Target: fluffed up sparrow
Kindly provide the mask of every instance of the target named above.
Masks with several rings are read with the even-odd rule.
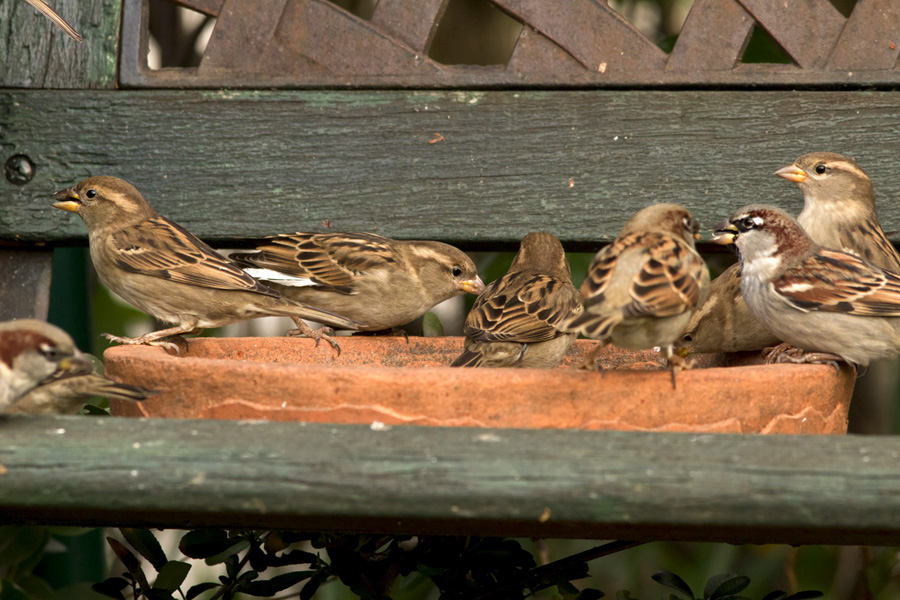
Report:
[[[797,221],[814,242],[824,247],[838,249],[858,255],[884,269],[900,272],[900,255],[887,239],[878,221],[872,182],[854,160],[835,153],[816,152],[803,155],[791,164],[775,171],[776,175],[798,184],[803,194],[804,204]],[[740,293],[740,267],[735,265],[724,272],[712,282],[708,299],[692,318],[679,343],[679,350],[688,353],[753,351],[776,345],[781,341],[759,323],[747,307]]]
[[[148,392],[133,386],[114,382],[96,373],[90,356],[80,352],[68,334],[54,325],[36,319],[22,319],[0,323],[0,413],[62,414],[74,412],[81,408],[86,400],[95,395],[135,400],[143,399]]]
[[[699,226],[687,209],[675,204],[656,204],[643,209],[632,217],[615,240],[596,254],[581,288],[584,304],[584,313],[564,323],[562,329],[603,341],[586,358],[582,368],[595,368],[596,356],[603,344],[610,343],[622,348],[643,349],[660,346],[674,371],[684,366],[684,361],[672,353],[672,347],[686,326],[692,313],[706,297],[709,285],[709,271],[693,244],[699,237]]]
[[[741,284],[744,300],[755,317],[780,339],[809,353],[800,356],[794,362],[832,362],[838,358],[857,365],[867,365],[871,360],[896,356],[900,348],[900,277],[850,253],[823,248],[811,239],[795,220],[782,210],[767,205],[751,205],[740,210],[718,228],[715,242],[737,245],[741,259],[742,271]]]
[[[575,338],[576,333],[565,333],[554,327],[561,321],[576,317],[581,311],[581,296],[571,282],[571,271],[562,246],[556,237],[548,233],[530,233],[522,239],[519,250],[506,274],[490,284],[477,299],[465,321],[465,348],[462,354],[454,360],[451,366],[468,367],[499,367],[556,368]]]
[[[478,294],[485,290],[472,259],[454,246],[434,241],[400,241],[369,233],[336,233],[299,233],[274,236],[265,244],[253,251],[232,253],[228,256],[251,275],[280,292],[283,297],[353,319],[360,331],[378,331],[398,327],[414,320],[439,303],[466,292]],[[336,328],[343,328],[342,322],[317,319],[321,323]]]
[[[128,344],[147,344],[163,346],[178,352],[177,345],[164,339],[262,316],[286,316],[292,318],[303,333],[318,340],[321,336],[340,350],[330,337],[311,330],[301,319],[333,323],[347,329],[354,329],[359,325],[354,320],[283,298],[275,291],[257,281],[178,224],[158,214],[131,184],[115,177],[96,176],[56,193],[54,207],[80,214],[88,230],[91,258],[101,280],[109,289],[140,309],[161,320],[176,326],[134,338],[103,334],[111,341]]]

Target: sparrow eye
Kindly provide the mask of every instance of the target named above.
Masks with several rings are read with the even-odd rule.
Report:
[[[64,357],[65,353],[58,348],[57,347],[43,344],[39,348],[39,350],[44,357],[51,361],[57,361]]]
[[[815,172],[820,175],[823,174],[827,171],[827,167],[825,163],[820,163],[815,166]]]
[[[85,194],[87,198],[91,199],[96,198],[97,194],[96,190],[92,189],[88,189]]]
[[[693,340],[692,335],[693,334],[687,333],[683,335],[682,340],[682,341],[690,343]]]
[[[755,229],[757,225],[756,220],[749,216],[740,219],[738,226],[739,228],[746,231],[746,230]]]
[[[462,276],[462,270],[459,266],[454,266],[452,269],[452,274],[454,277],[458,277]]]

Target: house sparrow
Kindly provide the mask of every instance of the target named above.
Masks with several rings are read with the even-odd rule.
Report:
[[[799,224],[816,243],[827,248],[833,248],[859,255],[879,267],[900,273],[900,255],[886,237],[878,221],[872,184],[868,177],[853,160],[838,154],[819,152],[802,155],[793,164],[777,170],[774,174],[798,184],[803,193],[804,205],[798,219]],[[708,300],[693,316],[679,343],[679,351],[685,353],[754,351],[777,345],[780,341],[758,322],[748,309],[740,294],[740,267],[734,266],[712,281]]]
[[[95,395],[136,400],[143,399],[147,391],[129,385],[116,383],[96,373],[90,356],[80,352],[68,334],[56,326],[34,319],[20,319],[0,323],[0,412],[12,413],[59,414],[78,411],[83,405],[85,400]]]
[[[251,275],[277,290],[283,297],[348,317],[359,323],[356,328],[362,331],[380,331],[404,325],[418,318],[435,305],[465,292],[479,294],[485,289],[473,261],[459,249],[443,243],[431,241],[400,241],[369,233],[296,233],[275,236],[267,243],[250,252],[231,253],[229,257]],[[324,324],[336,328],[343,328],[342,322],[317,319]]]
[[[109,289],[140,309],[165,322],[176,326],[132,338],[102,334],[109,340],[120,343],[159,345],[178,352],[178,345],[164,339],[262,316],[286,316],[293,319],[302,333],[316,339],[323,338],[339,350],[336,342],[327,335],[312,331],[301,319],[333,323],[347,329],[354,329],[359,325],[354,320],[283,298],[275,291],[261,284],[182,227],[157,213],[131,184],[115,177],[99,176],[89,178],[56,194],[54,207],[80,214],[88,230],[91,258],[100,279]]]
[[[744,299],[752,314],[780,339],[795,347],[810,353],[796,358],[784,355],[793,362],[832,362],[836,359],[863,366],[875,359],[900,355],[900,276],[853,254],[824,248],[811,239],[799,224],[783,211],[772,206],[752,205],[740,210],[718,228],[716,242],[736,245],[740,253],[742,269],[741,286]]]
[[[52,22],[56,26],[76,41],[82,41],[82,36],[75,31],[73,27],[66,22],[58,13],[42,0],[26,0],[24,1],[40,12]]]
[[[555,368],[576,337],[576,333],[564,333],[554,327],[559,321],[577,316],[582,310],[580,292],[571,284],[571,273],[562,244],[550,233],[530,233],[522,239],[520,247],[507,273],[489,285],[477,299],[467,317],[465,325],[465,350],[450,366],[487,367]]]
[[[686,326],[692,313],[705,299],[709,286],[709,271],[694,246],[694,241],[699,238],[699,226],[687,209],[675,204],[656,204],[643,209],[630,219],[616,239],[595,256],[581,289],[585,308],[582,314],[564,323],[563,329],[624,348],[643,349],[659,346],[663,348],[673,370],[673,385],[675,371],[686,366],[682,358],[672,353],[672,347]],[[594,368],[596,356],[603,344],[598,344],[585,360],[581,368]]]

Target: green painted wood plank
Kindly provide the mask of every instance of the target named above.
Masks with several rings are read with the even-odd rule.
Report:
[[[34,9],[19,0],[0,2],[0,87],[45,88],[112,88],[116,85],[117,47],[122,0],[80,0],[76,2],[51,2],[57,12],[83,36],[81,43],[72,40]]]
[[[518,241],[526,232],[546,229],[570,244],[589,246],[612,239],[631,213],[651,202],[680,202],[694,211],[708,230],[735,209],[750,202],[772,202],[797,213],[802,197],[796,186],[772,175],[775,169],[812,150],[830,150],[856,156],[875,181],[885,230],[900,231],[900,175],[895,165],[900,94],[893,92],[550,91],[546,92],[410,91],[194,91],[86,91],[78,92],[8,91],[0,93],[0,161],[17,152],[29,155],[38,167],[35,179],[21,188],[0,180],[0,198],[8,209],[0,220],[0,239],[48,240],[60,243],[84,239],[81,221],[49,207],[51,193],[91,174],[113,174],[134,182],[161,212],[205,238],[219,241],[261,237],[279,232],[318,229],[327,218],[340,230],[368,230],[403,238],[437,238],[469,244]]]
[[[375,431],[365,426],[264,422],[13,416],[0,421],[0,510],[4,523],[64,523],[74,525],[142,525],[158,527],[276,527],[317,530],[654,540],[662,539],[765,543],[897,544],[900,540],[900,438],[865,436],[803,436],[707,435],[596,431],[473,429],[400,426]]]

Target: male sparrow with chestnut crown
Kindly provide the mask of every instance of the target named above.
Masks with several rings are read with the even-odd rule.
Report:
[[[717,229],[715,242],[736,245],[740,253],[742,269],[741,286],[744,299],[751,313],[776,336],[787,343],[812,354],[801,355],[795,362],[829,362],[837,358],[858,365],[867,365],[871,360],[896,356],[900,351],[900,276],[851,253],[823,248],[809,237],[802,227],[784,211],[767,205],[752,205],[739,210]]]
[[[580,293],[571,283],[571,271],[562,246],[556,237],[548,233],[530,233],[522,239],[519,250],[506,274],[490,284],[477,299],[467,317],[464,330],[466,347],[450,366],[484,367],[556,368],[575,338],[576,333],[564,333],[555,327],[560,321],[576,317],[582,310]]]
[[[369,233],[337,233],[298,233],[275,236],[254,251],[232,253],[228,256],[248,273],[279,292],[284,297],[352,319],[360,324],[356,328],[362,331],[379,331],[404,325],[418,318],[435,305],[465,292],[478,294],[485,290],[472,259],[455,247],[435,241],[400,241]],[[319,319],[323,324],[342,329],[342,323]]]
[[[140,309],[163,321],[176,326],[134,338],[105,335],[109,340],[120,343],[160,345],[178,351],[177,345],[163,339],[262,316],[286,316],[292,318],[303,333],[317,340],[321,337],[338,347],[329,336],[312,331],[302,320],[325,321],[353,330],[359,325],[355,321],[326,311],[282,298],[278,293],[257,281],[178,224],[158,214],[131,184],[115,177],[98,176],[86,179],[56,194],[54,207],[80,214],[88,230],[90,251],[94,266],[101,280],[109,289]]]
[[[801,156],[792,164],[776,170],[775,174],[797,184],[803,193],[804,205],[797,220],[800,225],[817,244],[857,254],[879,267],[900,273],[900,255],[887,239],[878,221],[872,182],[854,160],[835,153],[816,152]],[[740,293],[740,268],[735,264],[712,281],[708,300],[693,316],[678,346],[688,352],[727,352],[760,350],[778,344],[779,340],[760,324],[748,309]]]
[[[0,412],[17,413],[59,414],[77,411],[90,396],[120,397],[137,400],[146,397],[145,391],[130,385],[116,383],[96,373],[90,356],[80,352],[68,334],[58,327],[37,319],[21,319],[0,323]],[[76,406],[72,396],[75,389],[83,391]]]
[[[687,209],[675,204],[656,204],[643,209],[630,219],[616,239],[597,253],[581,288],[584,304],[584,313],[563,323],[562,329],[625,348],[642,349],[661,346],[674,371],[684,366],[684,361],[672,353],[672,346],[686,326],[692,313],[705,299],[709,286],[709,271],[693,244],[699,237],[699,226]],[[594,368],[596,356],[603,344],[599,344],[587,357],[581,368]]]

